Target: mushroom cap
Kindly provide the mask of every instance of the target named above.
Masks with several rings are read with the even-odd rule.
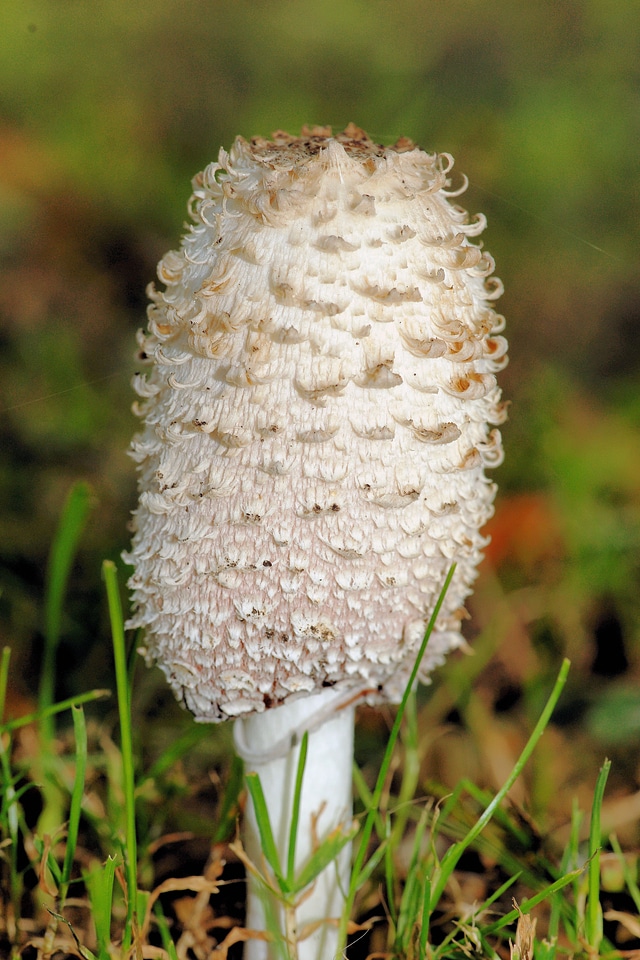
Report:
[[[486,540],[479,531],[492,512],[495,486],[484,474],[502,460],[499,424],[505,416],[494,374],[507,362],[502,319],[491,306],[502,290],[492,275],[494,261],[472,240],[484,229],[484,217],[473,220],[449,198],[451,157],[425,153],[406,139],[386,148],[352,125],[334,137],[329,128],[304,129],[298,138],[279,131],[270,139],[241,139],[193,179],[192,224],[179,250],[167,253],[157,271],[165,291],[150,290],[147,334],[140,334],[141,356],[148,372],[135,378],[143,427],[131,446],[139,468],[139,498],[131,553],[134,611],[128,626],[146,630],[146,659],[161,666],[175,692],[200,721],[217,721],[277,706],[292,698],[336,686],[372,701],[400,699],[437,597],[452,563],[458,564],[421,667],[422,680],[462,641],[460,623]]]

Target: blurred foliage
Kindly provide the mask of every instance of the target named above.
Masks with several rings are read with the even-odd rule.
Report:
[[[79,478],[91,482],[97,501],[74,572],[62,630],[60,695],[103,682],[111,670],[105,662],[106,620],[98,573],[103,556],[116,558],[126,544],[128,512],[135,502],[134,470],[125,453],[135,425],[130,412],[135,329],[144,322],[145,288],[161,255],[177,242],[185,220],[190,178],[238,134],[247,136],[314,123],[356,123],[384,142],[407,135],[429,150],[450,151],[471,182],[464,205],[489,215],[486,241],[507,287],[501,306],[508,319],[511,363],[501,381],[512,411],[504,430],[507,459],[497,476],[501,491],[491,547],[475,607],[481,625],[505,591],[513,601],[517,625],[504,627],[506,651],[495,670],[515,703],[534,713],[536,675],[549,676],[565,651],[576,660],[575,690],[563,723],[590,716],[588,736],[628,743],[638,734],[637,712],[625,707],[639,668],[640,444],[640,284],[637,267],[640,215],[637,146],[640,141],[640,3],[636,0],[490,0],[134,0],[3,0],[0,36],[0,440],[4,454],[0,464],[0,631],[12,646],[23,695],[33,680],[42,647],[41,600],[46,559],[56,520],[70,486]],[[638,756],[623,763],[628,788],[638,789]],[[507,711],[496,692],[489,707]],[[588,741],[595,765],[602,754]]]

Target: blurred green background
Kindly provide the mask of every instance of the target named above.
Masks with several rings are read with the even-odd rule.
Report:
[[[126,545],[128,515],[135,502],[134,469],[125,452],[136,422],[130,412],[135,332],[144,322],[145,289],[162,254],[180,241],[192,177],[239,133],[247,137],[283,128],[296,133],[303,123],[331,124],[339,130],[352,120],[382,142],[408,135],[426,149],[451,152],[471,183],[462,203],[490,219],[484,239],[507,289],[500,306],[507,317],[511,362],[501,381],[512,410],[504,432],[507,459],[496,475],[501,489],[493,542],[478,592],[470,636],[490,619],[493,606],[511,598],[517,624],[505,627],[490,707],[502,715],[517,707],[523,691],[553,672],[565,652],[576,664],[562,722],[586,737],[585,759],[619,751],[618,789],[638,791],[640,715],[637,694],[640,665],[640,275],[638,269],[640,209],[640,4],[635,0],[122,0],[3,0],[0,15],[0,432],[3,455],[0,464],[0,641],[13,645],[14,697],[28,697],[36,682],[42,639],[42,594],[48,549],[68,490],[78,478],[91,482],[96,502],[71,582],[61,650],[60,695],[109,681],[111,670],[100,571],[102,557],[117,557]]]

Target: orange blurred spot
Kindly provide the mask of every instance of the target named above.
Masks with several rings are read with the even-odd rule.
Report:
[[[527,567],[565,554],[561,519],[555,506],[547,495],[540,493],[526,493],[507,498],[499,502],[494,516],[486,526],[484,532],[491,537],[491,542],[485,550],[485,559],[497,569],[507,560]]]

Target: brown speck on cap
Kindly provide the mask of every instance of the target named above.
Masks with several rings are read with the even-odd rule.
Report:
[[[409,138],[401,137],[391,148],[375,142],[360,128],[351,122],[344,131],[333,135],[331,126],[302,126],[300,136],[293,136],[282,130],[275,131],[270,138],[253,137],[249,142],[251,153],[255,158],[269,161],[281,159],[285,157],[295,162],[305,158],[315,156],[322,150],[326,148],[327,140],[331,139],[340,144],[348,155],[365,163],[369,157],[383,157],[390,151],[401,153],[415,149],[415,145]]]

